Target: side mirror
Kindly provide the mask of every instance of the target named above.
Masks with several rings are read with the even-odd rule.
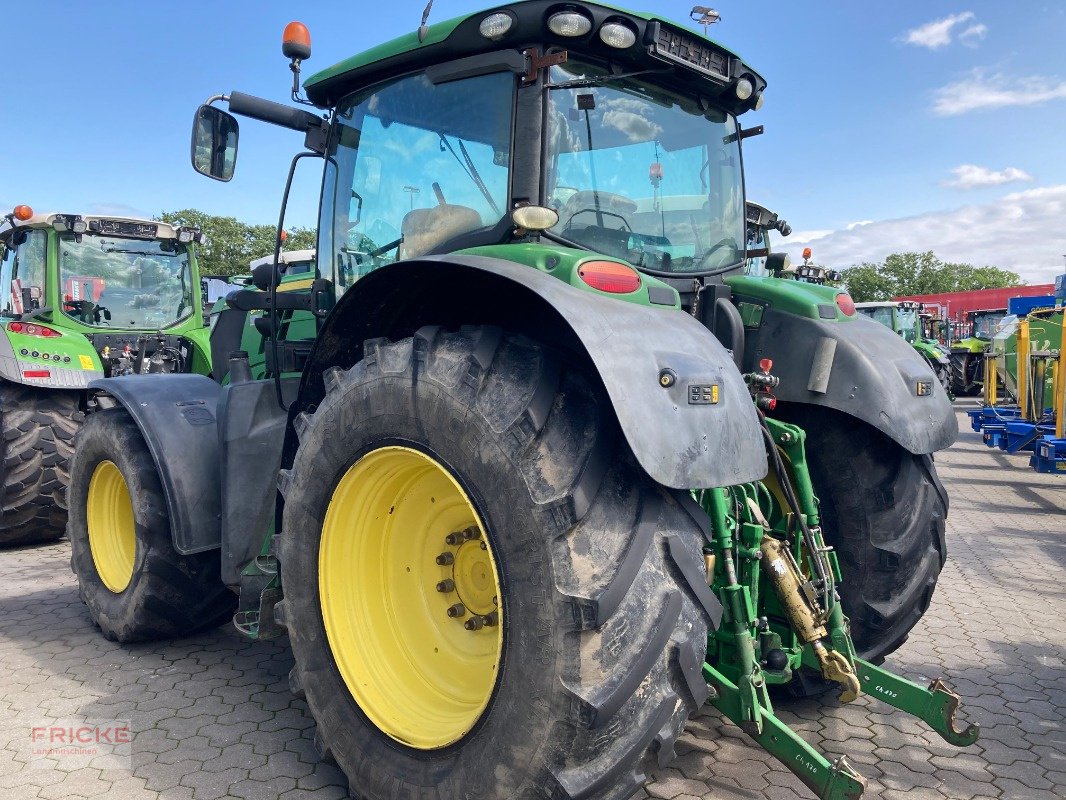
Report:
[[[221,181],[230,181],[234,172],[238,145],[239,127],[236,118],[219,108],[207,105],[200,105],[195,115],[192,133],[191,154],[192,166],[196,172]]]
[[[765,267],[772,275],[779,275],[787,270],[791,265],[791,260],[787,254],[782,252],[775,252],[768,255],[766,261]]]
[[[266,291],[270,289],[272,285],[280,281],[280,271],[284,266],[278,263],[278,271],[275,271],[275,266],[273,261],[267,263],[259,265],[252,270],[252,284],[262,291]]]

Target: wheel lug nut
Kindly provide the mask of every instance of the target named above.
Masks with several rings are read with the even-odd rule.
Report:
[[[466,612],[465,606],[459,602],[447,608],[447,615],[452,618],[456,618],[464,616]]]
[[[476,631],[481,629],[485,625],[483,617],[476,615],[465,621],[464,628],[470,631]]]
[[[450,552],[443,552],[435,558],[437,564],[443,566],[454,564],[454,555]]]
[[[437,591],[443,593],[449,593],[455,591],[455,582],[451,579],[445,579],[437,583],[436,588]]]
[[[448,534],[445,538],[446,543],[453,546],[460,544],[465,540],[465,538],[462,531],[456,531]]]
[[[497,611],[493,611],[481,617],[482,621],[485,626],[496,626],[499,622],[499,615]]]
[[[469,527],[461,532],[464,540],[472,540],[479,539],[481,535],[480,531],[475,527]]]
[[[487,545],[484,541],[480,542],[480,549],[484,551],[485,550],[487,550]]]

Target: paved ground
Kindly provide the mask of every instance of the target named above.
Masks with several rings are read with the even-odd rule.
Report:
[[[124,800],[213,800],[220,798],[328,800],[345,796],[343,775],[317,759],[311,739],[312,722],[303,703],[290,697],[286,678],[292,660],[284,644],[251,644],[228,629],[171,644],[118,647],[98,636],[87,618],[68,567],[67,544],[0,553],[0,799],[109,797]],[[942,675],[964,696],[970,719],[982,723],[983,740],[966,751],[956,751],[906,717],[864,699],[847,707],[804,702],[782,716],[830,754],[846,754],[870,782],[866,797],[893,799],[1066,798],[1066,480],[1024,469],[1025,459],[987,450],[967,428],[959,443],[936,460],[953,501],[948,530],[951,555],[929,614],[889,665],[920,682]],[[647,785],[648,796],[670,800],[811,797],[797,780],[711,711],[696,718],[678,748],[679,760]],[[25,758],[30,726],[68,719],[128,720],[134,735],[130,765],[122,769],[98,760],[62,769],[36,767]]]

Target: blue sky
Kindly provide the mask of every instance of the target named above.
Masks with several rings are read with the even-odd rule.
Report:
[[[763,2],[720,0],[712,36],[742,55],[769,80],[765,107],[743,124],[765,124],[767,134],[745,142],[749,196],[780,212],[797,232],[780,243],[794,253],[810,243],[817,261],[839,267],[900,251],[932,249],[943,258],[1014,268],[1034,283],[1066,271],[1066,161],[1061,143],[1066,126],[1066,4],[1046,2]],[[111,0],[89,5],[70,2],[9,4],[4,16],[7,101],[0,115],[0,208],[26,202],[41,210],[138,212],[145,215],[188,206],[257,222],[275,222],[288,161],[300,144],[299,136],[251,121],[244,122],[236,178],[229,184],[214,183],[191,172],[187,143],[193,111],[207,96],[236,89],[286,102],[291,77],[278,45],[285,22],[300,17],[311,29],[315,49],[306,75],[418,25],[423,1],[288,3],[246,0],[139,3]],[[313,225],[317,200],[310,167],[296,194],[292,223]],[[436,0],[432,19],[438,20],[486,7],[470,0]],[[689,3],[627,3],[684,20]]]

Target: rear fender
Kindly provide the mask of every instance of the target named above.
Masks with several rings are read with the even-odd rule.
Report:
[[[351,367],[362,357],[362,342],[373,337],[404,338],[426,324],[455,329],[463,325],[496,325],[586,357],[606,392],[626,438],[639,463],[654,480],[671,488],[727,486],[762,478],[768,469],[757,416],[744,382],[730,355],[706,328],[684,312],[622,302],[607,295],[575,288],[532,267],[489,257],[451,255],[398,262],[369,273],[344,294],[323,325],[308,361],[298,399],[289,418],[324,398],[323,371],[332,366]],[[296,444],[290,423],[284,465],[291,464]],[[717,403],[702,404],[703,387],[717,392]],[[659,384],[663,374],[670,385]]]
[[[870,424],[913,454],[928,454],[952,445],[958,435],[958,424],[949,398],[927,362],[910,344],[886,327],[866,318],[835,322],[797,316],[767,307],[759,329],[747,331],[744,367],[750,370],[761,358],[771,358],[781,385],[774,392],[783,401],[833,408]]]

